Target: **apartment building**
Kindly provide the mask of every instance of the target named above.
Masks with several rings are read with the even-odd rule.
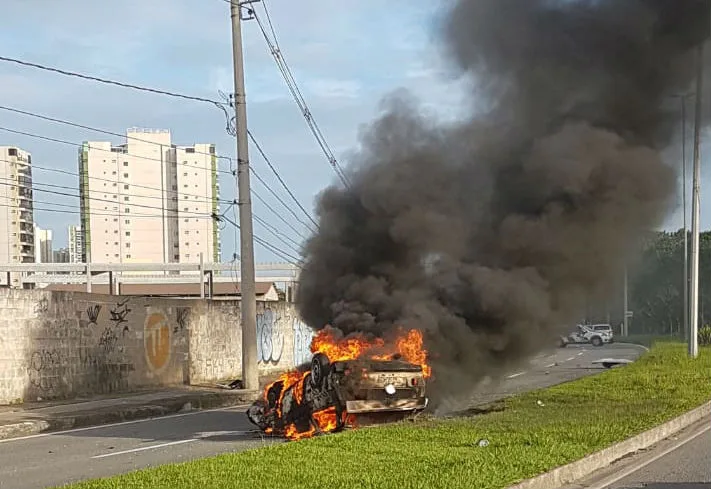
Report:
[[[218,262],[220,258],[220,243],[218,223],[211,216],[217,212],[219,195],[215,146],[211,144],[196,144],[192,146],[178,146],[172,143],[170,131],[134,128],[126,130],[126,143],[114,147],[110,142],[85,142],[79,152],[81,219],[82,262],[95,263],[198,263],[202,252],[204,260]]]
[[[31,263],[35,262],[34,235],[34,222],[32,187],[31,153],[13,146],[0,146],[0,263]],[[10,278],[11,284],[7,284],[7,274],[0,274],[0,284],[16,286],[20,284],[19,275],[13,273]]]
[[[53,235],[52,230],[42,228],[35,224],[34,227],[34,245],[35,263],[54,263],[53,254]]]
[[[83,240],[81,226],[72,225],[68,227],[68,252],[69,256],[68,259],[69,263],[82,263],[83,259]]]

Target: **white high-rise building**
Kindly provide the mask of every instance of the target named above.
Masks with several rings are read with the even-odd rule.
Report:
[[[34,241],[35,263],[54,263],[53,254],[53,235],[52,230],[44,229],[35,224],[34,229]]]
[[[31,263],[35,262],[34,237],[34,226],[31,161],[30,153],[14,146],[0,146],[0,263]],[[11,284],[7,284],[7,274],[0,274],[0,284],[16,286],[20,285],[20,274],[11,274]]]
[[[170,132],[166,130],[128,129],[125,145],[112,146],[110,142],[85,142],[79,152],[81,215],[81,227],[84,261],[88,263],[198,263],[202,252],[205,262],[220,262],[219,224],[211,216],[218,212],[219,187],[217,181],[217,160],[214,144],[205,144],[183,147],[172,144]]]
[[[83,259],[83,240],[80,226],[72,225],[68,227],[68,243],[69,263],[82,263]]]

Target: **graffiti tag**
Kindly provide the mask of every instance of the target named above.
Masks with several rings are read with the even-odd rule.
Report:
[[[191,308],[177,308],[176,322],[176,326],[174,328],[173,332],[177,333],[184,330],[190,322]]]
[[[43,295],[35,305],[35,314],[44,314],[48,312],[49,308],[49,301],[47,297]]]
[[[59,352],[55,349],[48,350],[42,349],[33,352],[31,356],[28,371],[30,383],[31,385],[41,391],[46,392],[54,390],[57,386],[59,375],[54,371],[60,364],[60,359]]]
[[[114,323],[114,327],[118,327],[122,324],[127,323],[127,315],[131,310],[128,306],[129,299],[125,299],[125,300],[117,303],[115,307],[110,310],[110,320]],[[127,324],[123,328],[123,332],[124,334],[130,330]]]
[[[284,334],[277,328],[277,323],[280,319],[272,309],[266,309],[263,314],[257,315],[257,339],[258,361],[265,363],[278,363],[281,359],[284,346]]]
[[[100,305],[92,305],[87,307],[86,312],[87,316],[89,320],[89,325],[93,325],[96,326],[97,324],[98,317],[100,313],[102,306]]]
[[[300,365],[310,361],[312,357],[312,353],[310,348],[314,333],[313,329],[311,328],[298,318],[294,318],[292,324],[294,335],[294,365]]]

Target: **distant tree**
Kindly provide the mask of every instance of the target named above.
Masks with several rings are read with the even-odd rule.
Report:
[[[636,266],[630,271],[629,282],[629,305],[634,314],[634,321],[630,332],[646,334],[665,335],[681,334],[683,321],[683,259],[684,255],[683,230],[675,232],[657,232],[642,244]],[[700,234],[699,273],[699,324],[708,324],[707,311],[711,313],[707,307],[711,302],[711,236],[711,232],[705,232]],[[690,258],[691,239],[688,240]]]

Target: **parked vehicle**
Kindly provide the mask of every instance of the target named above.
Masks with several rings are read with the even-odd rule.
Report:
[[[566,336],[560,336],[559,341],[559,347],[563,348],[570,344],[590,344],[595,347],[599,347],[605,344],[611,344],[614,340],[614,335],[610,325],[601,324],[595,325],[587,325],[579,324],[574,332],[572,332]]]

